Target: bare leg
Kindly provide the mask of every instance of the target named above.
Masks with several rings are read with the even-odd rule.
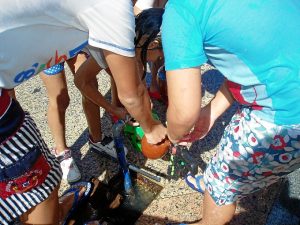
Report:
[[[41,73],[40,76],[46,87],[47,92],[49,100],[48,109],[48,124],[54,139],[55,144],[57,153],[61,153],[63,151],[67,148],[65,136],[65,113],[70,101],[68,93],[66,81],[64,71],[63,71],[58,74],[50,76]]]
[[[202,220],[198,223],[194,223],[194,225],[198,224],[209,225],[223,225],[228,224],[234,215],[236,207],[235,203],[233,204],[221,206],[216,205],[216,204],[208,192],[209,191],[205,191],[204,195],[203,212],[203,216]],[[190,183],[191,183],[196,187],[197,187],[196,180],[191,175],[187,178]],[[205,190],[205,185],[203,180],[202,178],[199,182],[200,186],[202,190]]]
[[[66,80],[64,70],[58,74],[52,75],[47,75],[41,72],[40,76],[46,87],[47,92],[49,100],[48,111],[48,123],[55,142],[57,154],[61,152],[67,148],[65,137],[65,116],[66,110],[69,104],[70,100],[68,93]],[[75,57],[71,59],[67,62],[73,74],[74,74],[84,61],[86,61],[86,56],[84,53],[80,53]]]
[[[216,204],[208,192],[209,191],[205,191],[204,198],[203,212],[203,216],[202,220],[198,223],[196,224],[207,225],[224,225],[229,224],[234,215],[236,207],[236,203],[220,206],[216,205]]]
[[[47,224],[55,225],[59,224],[59,213],[58,188],[60,187],[56,187],[49,197],[46,200],[39,204],[31,210],[26,214],[21,216],[21,222],[25,224],[32,224],[39,225],[37,224],[49,225]]]
[[[76,68],[75,72],[76,72],[74,80],[76,87],[83,85],[85,90],[95,90],[98,94],[98,84],[96,75],[99,73],[100,69],[96,61],[92,58],[87,59],[83,63],[82,55],[78,58],[76,62],[78,65],[78,61],[82,65],[79,71]],[[87,122],[89,131],[90,137],[93,142],[99,142],[102,140],[102,136],[100,116],[100,107],[83,94],[82,95],[82,102],[83,108]],[[81,77],[88,78],[87,85],[83,81],[82,83]],[[104,98],[101,94],[101,98],[105,99]]]
[[[73,74],[74,75],[82,64],[87,60],[87,56],[86,53],[82,52],[80,52],[76,57],[72,58],[67,61],[66,61],[70,69]]]
[[[124,107],[120,101],[118,97],[118,95],[116,85],[114,80],[112,76],[110,77],[111,81],[111,91],[112,105],[119,107]]]
[[[100,116],[100,110],[99,106],[95,104],[88,98],[83,95],[82,96],[82,104],[89,130],[90,138],[91,138],[93,142],[99,142],[102,140],[102,136]],[[98,84],[96,76],[98,73],[100,69],[96,63],[96,65],[89,63],[93,60],[87,58],[87,57],[85,53],[79,53],[77,56],[67,61],[68,64],[72,72],[75,76],[75,81],[80,75],[76,73],[81,65],[82,65],[86,63],[87,64],[83,67],[86,68],[88,64],[90,68],[84,69],[82,68],[80,73],[81,75],[83,71],[84,72],[86,76],[90,74],[91,74],[95,75],[89,80],[90,85],[96,90],[98,90]]]
[[[99,106],[95,104],[90,100],[82,95],[82,103],[85,114],[86,120],[87,120],[90,137],[93,142],[100,142],[102,139],[102,134],[100,116],[100,110]],[[97,89],[98,87],[97,82],[95,78],[95,85]]]
[[[62,223],[66,217],[73,204],[74,198],[74,194],[67,195],[62,198],[58,199],[58,194],[59,184],[47,199],[36,206],[28,212],[21,216],[21,221],[23,224],[42,225],[58,225]],[[86,189],[83,187],[80,191],[79,196],[82,196]]]

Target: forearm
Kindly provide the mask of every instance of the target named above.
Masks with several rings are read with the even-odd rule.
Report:
[[[80,91],[85,98],[87,98],[95,104],[103,108],[109,113],[113,113],[114,109],[114,106],[108,102],[98,90],[97,74],[99,73],[101,69],[95,60],[91,57],[79,68],[74,77],[74,82],[76,86]]]
[[[191,119],[184,119],[180,118],[180,114],[181,116],[182,114],[181,110],[171,109],[173,108],[168,108],[167,115],[167,122],[168,120],[167,129],[168,137],[172,143],[176,143],[180,141],[184,136],[190,132],[197,120],[198,116],[194,116],[188,117]],[[194,114],[197,114],[201,111],[198,111],[198,112]]]
[[[104,108],[105,111],[111,114],[113,114],[113,113],[115,109],[113,105],[108,102],[98,90],[97,84],[97,80],[95,78],[95,81],[86,82],[86,83],[81,81],[79,86],[77,81],[75,83],[77,87],[80,91],[83,96],[91,101],[98,106]]]
[[[144,84],[141,81],[138,86],[136,94],[132,95],[136,97],[125,96],[119,95],[119,98],[121,102],[125,107],[132,117],[135,118],[143,129],[145,133],[151,132],[151,127],[153,127],[148,125],[152,125],[154,121],[153,120],[151,110],[151,104],[150,99]]]
[[[106,51],[104,51],[107,63],[108,63],[117,87],[118,96],[121,102],[125,107],[130,114],[137,120],[143,129],[145,133],[151,132],[152,127],[156,122],[152,117],[150,101],[148,94],[145,87],[137,73],[136,63],[135,58],[125,57]]]
[[[227,82],[225,80],[224,82],[217,93],[216,94],[212,101],[210,103],[212,119],[216,120],[219,116],[220,116],[233,104],[234,100],[227,86]]]
[[[193,68],[187,69],[167,72],[168,91],[169,101],[169,106],[167,112],[167,130],[169,138],[173,143],[178,142],[187,134],[191,131],[199,117],[201,108],[201,77],[199,68]]]

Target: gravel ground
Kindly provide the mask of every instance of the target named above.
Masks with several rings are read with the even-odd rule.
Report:
[[[68,68],[66,68],[66,74],[71,102],[66,114],[66,136],[68,145],[71,147],[73,155],[83,175],[82,179],[86,180],[93,176],[97,177],[106,183],[111,177],[117,173],[118,169],[115,163],[94,153],[89,151],[87,125],[81,104],[81,96],[79,91],[75,87],[73,83],[73,77]],[[203,196],[199,194],[188,187],[183,180],[170,180],[164,177],[160,183],[163,189],[159,195],[144,212],[137,223],[146,225],[155,224],[164,224],[168,222],[194,221],[200,219],[200,212],[202,209]],[[30,112],[37,124],[46,142],[50,148],[53,147],[53,140],[47,124],[46,113],[48,101],[45,90],[39,77],[36,77],[16,88],[17,97],[24,109]],[[238,204],[238,209],[235,218],[231,224],[254,225],[261,225],[265,224],[266,218],[273,202],[279,184],[276,184],[271,187],[263,190],[242,200]],[[237,106],[233,106],[227,113],[218,120],[211,132],[206,138],[193,144],[190,149],[193,155],[200,163],[201,170],[203,171],[207,163],[214,153],[223,131],[231,116],[234,112]],[[141,154],[134,151],[126,140],[126,145],[129,149],[128,160],[141,167],[160,173],[166,177],[168,161],[164,160],[146,160]],[[223,78],[220,74],[207,65],[203,67],[203,71],[206,71],[203,77],[203,84],[204,106],[212,98],[222,82]],[[99,85],[101,93],[108,99],[110,99],[110,83],[108,75],[101,72],[98,76]],[[111,136],[111,123],[107,114],[101,108],[101,122],[104,133]],[[162,121],[165,121],[165,108],[160,102],[154,102],[155,109],[158,113]],[[69,185],[63,181],[61,185],[61,190],[65,190]]]

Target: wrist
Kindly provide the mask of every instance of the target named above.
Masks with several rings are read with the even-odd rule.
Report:
[[[143,123],[141,120],[140,124],[145,134],[150,133],[151,133],[154,125],[157,124],[153,118],[151,117],[153,116],[150,116],[146,118],[145,119]]]
[[[114,115],[115,115],[115,113],[117,110],[114,106],[110,105],[111,106],[106,106],[108,107],[104,110],[107,111],[109,114]]]
[[[168,135],[168,138],[172,145],[176,145],[178,142],[178,141],[170,137],[172,136]]]
[[[214,99],[208,104],[210,105],[208,105],[210,112],[210,117],[211,121],[214,121],[218,119],[218,117],[223,113],[218,109],[218,105],[216,105]]]
[[[180,140],[178,136],[172,133],[172,131],[167,128],[167,135],[169,140],[172,144],[176,144],[179,143],[179,139]]]

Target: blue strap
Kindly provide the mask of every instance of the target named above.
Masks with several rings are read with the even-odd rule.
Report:
[[[90,195],[91,194],[93,185],[89,182],[79,182],[71,186],[71,188],[64,192],[63,195],[63,196],[69,193],[74,193],[74,200],[72,206],[64,220],[63,225],[65,225],[67,224],[69,219],[72,215],[76,209],[82,202],[83,201],[87,199]],[[85,192],[82,194],[81,199],[79,196],[80,190],[81,192],[81,187],[84,188],[86,188]]]
[[[204,191],[201,187],[200,182],[202,178],[203,180],[203,175],[195,176],[193,176],[190,172],[188,175],[187,173],[185,180],[189,187],[193,188],[192,189],[197,191],[203,194],[204,192]],[[188,176],[189,178],[190,176],[194,178],[196,182],[196,186],[188,180]]]
[[[204,192],[204,191],[201,187],[200,181],[203,180],[203,175],[198,175],[200,176],[195,176],[195,177],[197,188],[200,192]]]

